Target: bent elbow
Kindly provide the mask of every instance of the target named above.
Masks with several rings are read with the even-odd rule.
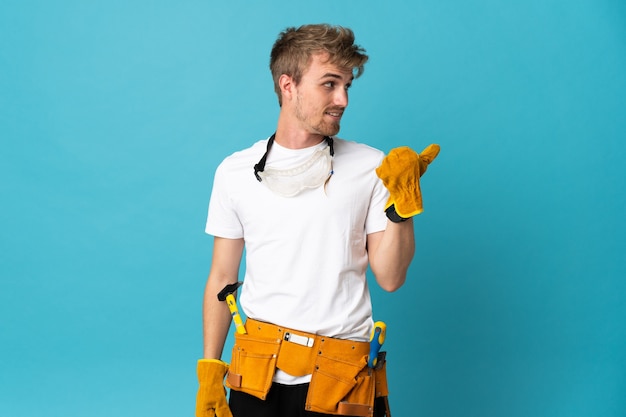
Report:
[[[379,286],[385,291],[391,293],[396,291],[402,287],[405,281],[405,276],[403,277],[395,280],[381,281],[378,282]]]

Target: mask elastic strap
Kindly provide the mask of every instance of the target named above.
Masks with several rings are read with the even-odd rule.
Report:
[[[254,174],[256,178],[260,183],[262,180],[258,173],[264,171],[267,158],[267,157],[272,146],[275,138],[275,132],[269,139],[267,145],[266,151],[258,163],[254,165]]]
[[[327,142],[330,149],[330,156],[333,157],[334,155],[333,138],[329,136],[326,136],[325,139]]]

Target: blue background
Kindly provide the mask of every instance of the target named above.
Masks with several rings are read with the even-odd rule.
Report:
[[[214,170],[223,157],[273,132],[278,109],[267,64],[271,45],[281,29],[314,21],[350,26],[371,57],[363,77],[355,82],[340,136],[368,143],[385,151],[404,144],[419,150],[435,141],[443,150],[424,178],[425,212],[415,220],[418,250],[405,287],[390,294],[374,288],[375,315],[388,323],[389,370],[393,416],[626,416],[626,242],[624,161],[626,156],[626,3],[619,0],[558,0],[494,1],[428,0],[279,2],[3,0],[0,6],[0,227],[0,416],[192,416],[196,389],[195,364],[201,353],[201,299],[210,262],[212,239],[202,233]]]

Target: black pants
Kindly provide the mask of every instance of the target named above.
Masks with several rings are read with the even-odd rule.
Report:
[[[233,390],[230,391],[229,406],[234,417],[304,417],[331,416],[328,414],[322,414],[305,410],[305,403],[309,384],[291,385],[286,385],[273,383],[265,401],[248,394]],[[385,417],[385,406],[377,402],[374,411],[374,416],[379,417]]]

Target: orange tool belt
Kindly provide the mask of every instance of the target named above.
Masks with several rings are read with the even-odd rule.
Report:
[[[328,414],[372,417],[375,398],[388,396],[388,391],[384,353],[381,354],[377,366],[373,369],[367,366],[370,343],[321,336],[254,320],[248,318],[246,325],[247,334],[235,333],[235,343],[233,347],[230,368],[225,382],[229,388],[247,393],[264,400],[269,391],[276,368],[294,376],[312,375],[305,406],[307,410]]]

